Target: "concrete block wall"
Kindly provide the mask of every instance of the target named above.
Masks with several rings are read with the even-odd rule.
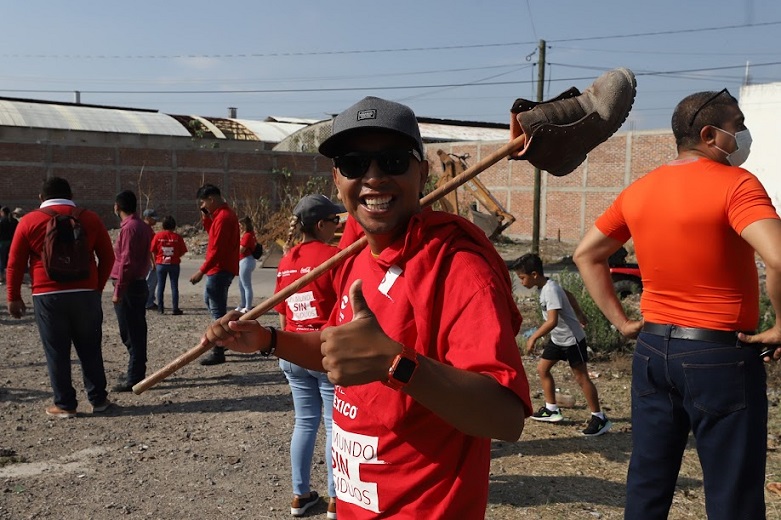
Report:
[[[617,134],[591,152],[584,163],[569,175],[558,177],[542,172],[541,195],[540,238],[576,242],[590,229],[596,219],[609,205],[621,190],[635,180],[660,165],[675,158],[677,152],[671,131],[637,131]],[[534,193],[534,168],[528,162],[503,160],[480,174],[480,178],[497,199],[517,219],[504,233],[507,237],[528,239],[532,236]],[[442,143],[429,146],[428,155],[432,165],[432,172],[439,173],[442,169],[435,152],[438,148],[457,155],[470,154],[467,163],[471,166],[506,143]]]
[[[243,141],[217,141],[182,138],[124,135],[120,137],[90,132],[74,132],[0,127],[0,204],[29,210],[39,205],[38,196],[43,181],[49,176],[61,176],[69,180],[76,203],[99,213],[109,228],[118,227],[118,222],[112,211],[115,194],[124,189],[131,189],[139,196],[139,208],[154,207],[160,215],[172,214],[181,225],[200,221],[195,197],[198,187],[207,182],[219,186],[224,196],[238,203],[252,197],[270,199],[272,207],[278,200],[276,177],[284,170],[292,174],[290,182],[303,183],[312,175],[331,175],[330,161],[312,154],[278,153],[264,149],[262,143]]]
[[[172,214],[180,224],[196,223],[199,219],[195,198],[197,188],[207,181],[219,186],[225,197],[236,202],[265,196],[274,207],[279,201],[277,190],[280,171],[291,172],[290,182],[303,184],[312,176],[330,176],[331,161],[319,155],[268,151],[260,142],[195,140],[188,138],[0,127],[0,204],[28,209],[37,207],[41,184],[47,176],[62,176],[70,181],[76,202],[98,212],[110,229],[119,225],[112,213],[114,195],[125,188],[137,192],[140,208],[153,207],[161,214]],[[583,164],[568,176],[556,177],[543,172],[541,191],[541,238],[577,242],[623,188],[655,167],[675,157],[674,140],[670,131],[643,131],[617,134],[594,150]],[[531,238],[534,192],[532,167],[528,162],[503,159],[480,175],[482,181],[516,221],[503,234],[513,238]],[[439,143],[426,145],[433,176],[443,171],[435,151],[439,149],[458,155],[468,154],[467,165],[472,165],[504,146],[504,142]],[[473,198],[467,190],[459,188],[459,201],[464,209]]]

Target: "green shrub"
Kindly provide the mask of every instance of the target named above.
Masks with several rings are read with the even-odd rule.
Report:
[[[588,345],[597,353],[610,353],[625,350],[630,342],[615,329],[598,307],[587,291],[579,274],[565,270],[555,276],[561,286],[574,295],[589,322],[585,328]],[[630,306],[627,299],[622,303],[629,318],[639,319],[640,315],[638,310]]]
[[[775,316],[771,301],[767,293],[765,284],[763,283],[761,287],[759,303],[759,322],[757,330],[759,332],[767,330],[775,324]]]

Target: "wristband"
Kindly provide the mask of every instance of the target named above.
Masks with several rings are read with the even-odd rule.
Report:
[[[270,326],[266,328],[268,328],[270,332],[270,343],[268,349],[264,351],[260,351],[260,354],[265,357],[269,357],[276,351],[277,345],[277,338],[276,329]]]

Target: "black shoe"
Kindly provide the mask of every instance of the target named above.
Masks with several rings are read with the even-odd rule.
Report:
[[[157,310],[157,308],[158,308],[156,304],[153,304],[145,306],[146,310]]]
[[[133,387],[136,383],[131,383],[123,379],[121,379],[118,383],[113,386],[111,390],[118,393],[125,392],[132,392]]]
[[[182,315],[184,314],[182,310],[180,309],[175,309],[172,311],[172,315]]]
[[[200,364],[204,366],[208,366],[222,364],[226,361],[224,352],[212,350],[212,352],[206,357],[200,361]]]
[[[602,419],[595,415],[592,415],[591,419],[586,429],[582,431],[583,435],[588,436],[598,436],[608,432],[612,427],[612,423],[607,419],[609,418]]]
[[[563,416],[560,410],[553,411],[549,410],[546,406],[542,406],[538,411],[534,413],[531,417],[533,420],[547,422],[559,422],[563,420]]]
[[[158,308],[157,312],[162,315],[166,313],[165,312],[164,308]]]

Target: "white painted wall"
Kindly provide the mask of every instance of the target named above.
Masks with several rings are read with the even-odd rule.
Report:
[[[763,184],[775,206],[777,211],[781,210],[781,82],[757,85],[749,85],[741,87],[739,103],[753,140],[749,157],[743,167],[755,174]]]

